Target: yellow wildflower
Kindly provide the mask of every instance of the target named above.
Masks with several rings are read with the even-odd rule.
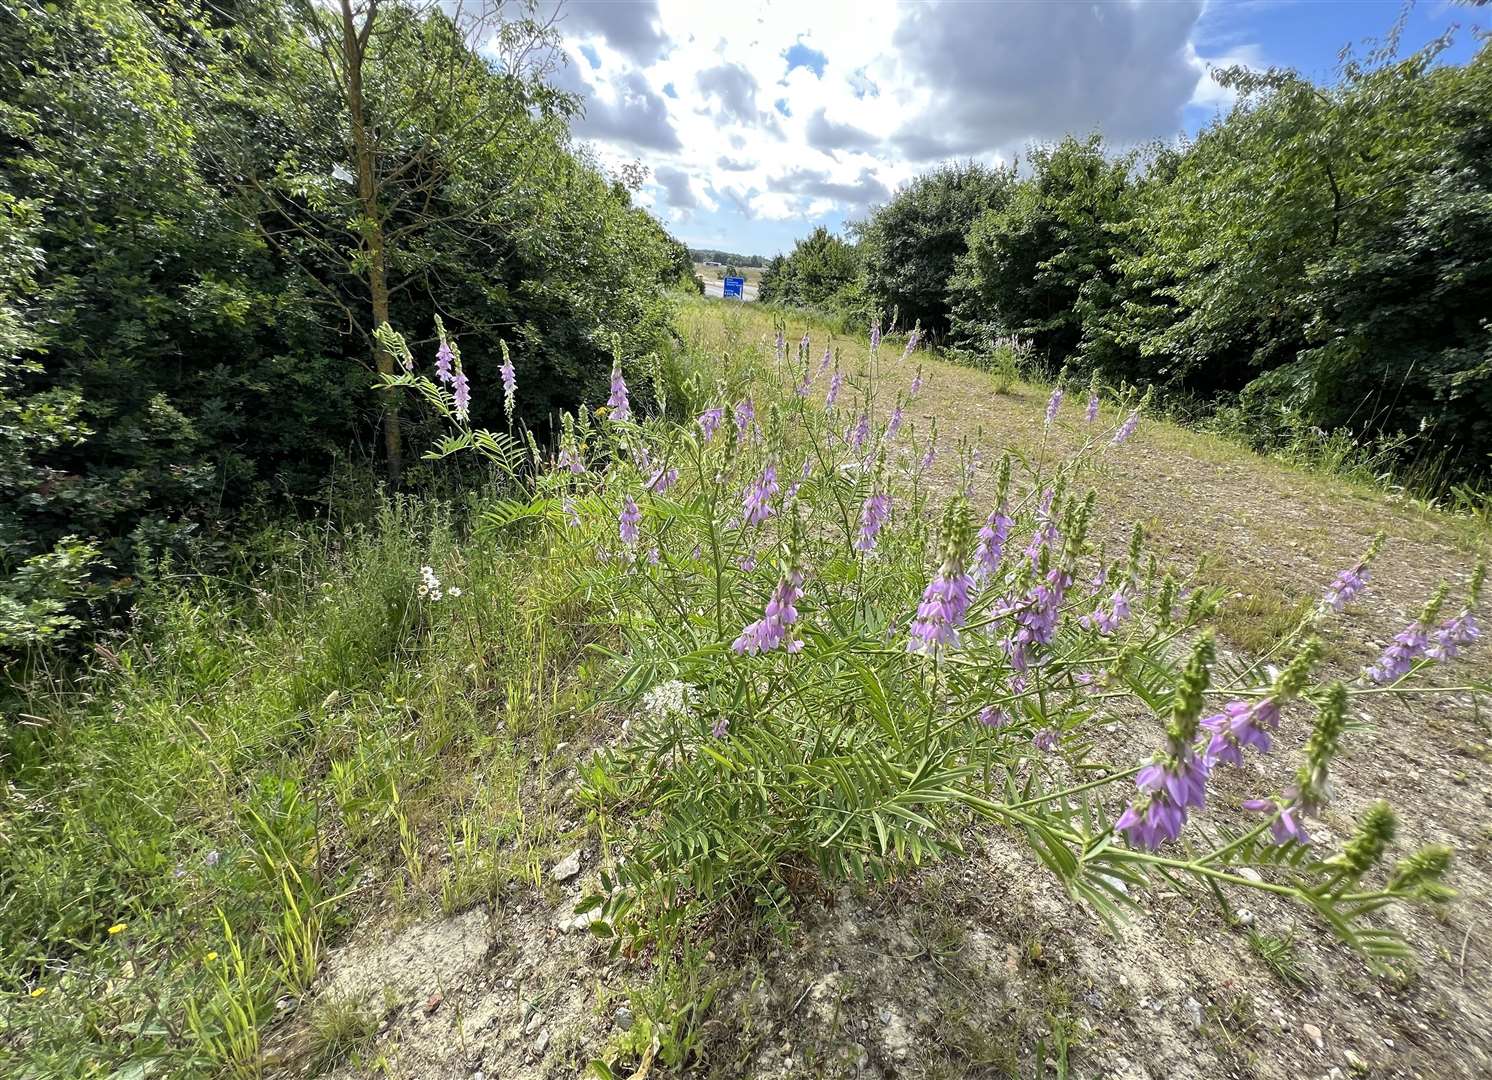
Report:
[[[120,922],[115,924],[108,928],[108,934],[111,936],[115,936],[123,932],[127,929],[127,923]]]
[[[30,991],[30,998],[39,998],[43,996],[48,992],[48,988],[39,986]]]

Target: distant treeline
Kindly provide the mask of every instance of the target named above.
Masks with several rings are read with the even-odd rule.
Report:
[[[758,255],[744,255],[711,249],[703,249],[689,248],[690,256],[694,262],[715,262],[725,265],[731,265],[755,268],[763,267],[767,261],[765,257]]]
[[[1440,478],[1485,479],[1492,450],[1492,43],[1465,66],[1437,65],[1446,40],[1404,60],[1383,49],[1366,62],[1347,60],[1334,85],[1320,86],[1291,71],[1229,69],[1214,76],[1237,95],[1237,105],[1189,142],[1117,153],[1097,135],[1033,148],[1017,167],[947,164],[914,180],[842,238],[819,229],[765,267],[762,300],[827,309],[859,327],[877,312],[975,354],[1006,334],[1024,338],[1050,374],[1066,364],[1082,375],[1155,386],[1177,404],[1225,414],[1232,428],[1267,446],[1300,431],[1346,430],[1362,442],[1394,444],[1402,458],[1433,456]]]
[[[631,361],[660,347],[671,319],[665,284],[692,279],[688,252],[630,198],[639,177],[610,178],[572,144],[568,125],[580,103],[549,85],[558,42],[543,24],[498,14],[497,6],[402,2],[340,5],[303,0],[266,4],[233,0],[73,0],[56,4],[22,3],[0,17],[0,548],[0,651],[66,633],[80,596],[99,596],[170,554],[228,548],[226,524],[319,495],[342,461],[375,465],[391,480],[429,444],[413,413],[375,385],[394,362],[373,336],[385,319],[412,339],[421,365],[434,361],[436,316],[445,320],[473,386],[473,421],[502,427],[499,341],[508,343],[519,375],[523,416],[542,433],[551,408],[604,400],[613,351]]]

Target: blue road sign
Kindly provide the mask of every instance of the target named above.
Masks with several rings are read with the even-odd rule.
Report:
[[[743,291],[744,283],[744,278],[740,277],[725,277],[723,280],[723,298],[727,298],[734,297],[744,299]]]

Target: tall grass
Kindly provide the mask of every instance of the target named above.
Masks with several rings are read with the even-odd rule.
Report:
[[[560,666],[570,663],[576,621],[523,548],[462,535],[443,506],[388,500],[366,527],[273,534],[273,568],[248,579],[184,578],[155,583],[141,598],[134,631],[104,645],[81,674],[43,674],[12,690],[14,719],[0,732],[5,809],[0,840],[0,1075],[83,1076],[150,1061],[162,1075],[258,1075],[260,1032],[280,999],[298,1000],[315,978],[326,946],[361,900],[375,899],[364,872],[408,898],[484,899],[469,865],[433,870],[418,863],[422,836],[458,817],[463,792],[443,780],[442,760],[454,753],[481,753],[502,789],[495,814],[513,806],[520,784],[513,744],[541,735],[552,745]],[[422,566],[430,566],[445,586],[439,601],[420,593]],[[509,823],[486,819],[469,826],[485,840]]]

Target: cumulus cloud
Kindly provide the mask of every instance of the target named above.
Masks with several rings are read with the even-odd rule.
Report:
[[[860,210],[889,199],[891,191],[876,175],[872,169],[866,167],[851,181],[834,180],[828,171],[805,168],[795,169],[771,179],[768,184],[769,191],[810,197]]]
[[[720,155],[716,160],[716,166],[722,170],[740,172],[750,171],[756,168],[755,162],[738,160],[725,155]]]
[[[698,208],[700,204],[691,187],[689,174],[680,169],[668,166],[660,166],[654,172],[654,176],[664,190],[669,205],[675,209],[685,210]]]
[[[724,63],[701,71],[696,77],[696,83],[701,92],[718,102],[718,118],[732,119],[743,125],[750,126],[758,122],[759,116],[756,104],[756,95],[759,87],[755,77],[744,67],[736,63]]]
[[[828,119],[824,108],[819,108],[813,113],[805,127],[805,136],[810,146],[825,151],[840,149],[857,150],[870,150],[881,142],[877,136],[851,124],[835,122]]]
[[[669,37],[661,30],[661,19],[657,0],[575,0],[559,6],[557,24],[562,33],[574,37],[593,35],[604,39],[609,46],[639,65],[646,66],[664,55],[670,47]]]
[[[1099,130],[1118,143],[1176,132],[1202,73],[1189,42],[1203,9],[1202,0],[1179,0],[1163,4],[921,4],[905,9],[893,43],[915,84],[927,95],[922,113],[899,130],[893,140],[902,152],[917,159],[985,153],[1035,140]]]
[[[587,82],[574,64],[561,67],[553,81],[557,87],[582,96],[584,113],[572,126],[580,137],[620,143],[633,148],[675,152],[682,149],[682,144],[669,116],[666,103],[651,87],[641,72],[627,72],[598,88]]]

